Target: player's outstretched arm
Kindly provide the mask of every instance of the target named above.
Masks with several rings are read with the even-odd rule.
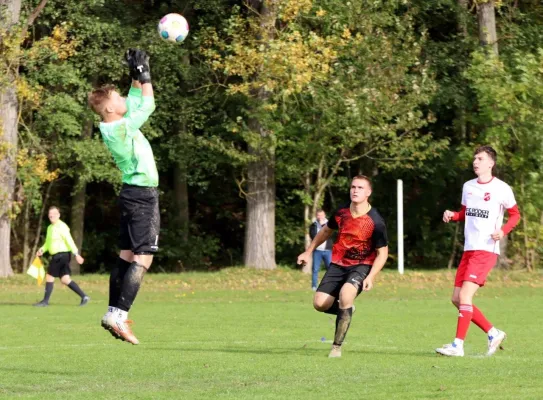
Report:
[[[137,130],[144,124],[155,109],[154,93],[151,81],[149,61],[149,57],[143,50],[131,49],[127,51],[125,58],[129,68],[130,74],[133,80],[131,88],[127,100],[127,112],[125,116],[128,125],[132,130]]]
[[[312,241],[308,248],[307,248],[305,252],[299,255],[297,260],[297,264],[302,265],[308,263],[312,253],[316,248],[330,238],[333,233],[333,229],[329,228],[328,226],[324,226],[318,233]]]
[[[373,282],[375,277],[382,269],[386,263],[388,256],[388,246],[384,246],[376,249],[377,255],[375,259],[369,274],[366,278],[363,283],[363,291],[370,291],[373,287]]]

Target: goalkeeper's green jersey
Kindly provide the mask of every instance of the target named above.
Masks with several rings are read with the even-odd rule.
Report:
[[[78,254],[78,249],[70,233],[70,229],[64,222],[59,219],[56,223],[48,225],[45,243],[40,249],[44,252],[48,252],[52,255],[62,252],[70,252],[74,254]]]
[[[154,97],[148,96],[142,96],[142,89],[131,87],[126,100],[127,112],[121,120],[107,123],[100,123],[100,129],[104,142],[112,154],[115,162],[122,173],[122,181],[127,184],[146,187],[158,187],[158,174],[152,149],[148,141],[139,129],[144,124],[155,109]]]

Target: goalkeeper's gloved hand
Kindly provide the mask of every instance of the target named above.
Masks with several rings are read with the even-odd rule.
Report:
[[[125,57],[124,62],[128,67],[130,76],[133,80],[137,80],[139,74],[135,68],[134,64],[135,62],[134,55],[136,50],[134,49],[128,49],[125,54]]]
[[[126,54],[125,58],[128,64],[130,71],[130,75],[133,79],[137,80],[142,84],[151,82],[150,70],[149,63],[149,57],[145,51],[136,49],[129,49]]]

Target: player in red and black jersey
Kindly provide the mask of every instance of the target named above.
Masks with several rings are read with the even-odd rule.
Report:
[[[313,303],[316,310],[327,313],[337,315],[334,342],[329,357],[341,357],[341,347],[350,324],[354,307],[354,301],[361,291],[368,291],[372,289],[374,278],[384,266],[388,256],[388,240],[385,222],[378,212],[369,204],[368,200],[372,192],[371,181],[365,176],[360,175],[353,178],[350,190],[351,203],[338,209],[325,227],[321,229],[306,251],[298,256],[298,264],[304,264],[309,262],[312,252],[332,235],[334,230],[338,230],[338,236],[332,250],[332,261],[315,294]]]

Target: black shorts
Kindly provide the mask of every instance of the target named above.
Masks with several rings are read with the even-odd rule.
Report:
[[[339,294],[344,284],[349,283],[353,284],[358,290],[358,295],[362,290],[362,283],[369,273],[372,267],[371,265],[357,265],[349,267],[339,267],[337,264],[331,263],[329,268],[325,274],[316,291],[326,293],[336,298],[339,298]]]
[[[71,257],[71,252],[60,252],[53,255],[51,259],[47,270],[47,274],[57,278],[61,278],[65,275],[71,275],[70,263]]]
[[[158,244],[160,225],[160,220],[158,196],[158,192],[157,188],[149,187],[145,187],[123,184],[119,200],[121,216],[119,245],[121,250],[130,250],[135,254],[152,254],[158,252]]]

